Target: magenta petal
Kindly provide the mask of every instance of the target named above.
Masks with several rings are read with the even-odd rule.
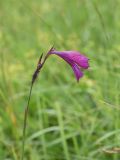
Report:
[[[89,62],[88,64],[89,59],[85,56],[76,51],[66,51],[66,55],[64,51],[64,56],[66,56],[70,59],[74,61],[77,65],[85,69],[87,69],[89,66]]]
[[[82,55],[78,52],[76,52],[76,54],[71,55],[71,57],[74,61],[75,63],[76,61],[76,65],[77,64],[81,67],[85,69],[87,69],[89,66],[88,60],[89,62],[89,60],[86,56]]]
[[[76,77],[77,81],[79,81],[79,79],[83,76],[83,72],[80,70],[81,68],[86,69],[89,67],[89,62],[88,64],[89,59],[85,56],[76,51],[57,51],[53,48],[48,52],[49,56],[50,54],[54,54],[57,55],[66,61],[72,68]]]
[[[75,63],[73,63],[75,62],[70,59],[65,57],[64,58],[62,57],[65,61],[69,63],[69,64],[72,68],[76,77],[76,78],[78,82],[80,78],[83,77],[83,72],[81,71],[79,66]]]
[[[73,64],[72,67],[73,70],[77,80],[78,82],[80,78],[83,77],[83,72],[81,72],[80,68],[75,64]]]
[[[87,69],[89,66],[89,62],[88,64],[89,59],[85,56],[76,51],[59,51],[53,50],[48,54],[55,54],[63,58],[64,59],[68,59],[72,61],[78,65],[79,66],[85,69]]]

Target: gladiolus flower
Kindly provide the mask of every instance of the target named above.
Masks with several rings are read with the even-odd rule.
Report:
[[[53,48],[52,47],[48,53],[48,55],[54,54],[60,57],[66,61],[72,68],[76,77],[76,78],[78,82],[80,78],[83,77],[83,70],[88,69],[89,67],[89,62],[88,64],[89,59],[84,55],[83,55],[77,51],[57,51]]]
[[[72,68],[76,77],[77,81],[79,81],[79,80],[83,75],[83,70],[88,69],[89,65],[88,61],[89,59],[85,56],[76,51],[57,51],[52,47],[48,52],[44,58],[43,60],[43,54],[41,54],[41,55],[38,62],[37,66],[33,74],[31,84],[28,100],[27,105],[25,111],[24,121],[23,128],[23,132],[22,149],[22,153],[21,160],[25,159],[24,158],[25,143],[26,137],[26,131],[27,121],[27,117],[29,109],[29,104],[31,97],[31,96],[33,85],[38,76],[38,75],[45,63],[47,59],[50,55],[54,54],[60,57],[66,61]]]

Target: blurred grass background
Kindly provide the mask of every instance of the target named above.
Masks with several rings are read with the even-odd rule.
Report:
[[[27,139],[25,151],[26,160],[120,160],[120,153],[116,154],[107,154],[102,150],[116,147],[120,147],[120,72],[120,0],[99,1],[95,0],[50,0],[25,0],[0,0],[0,160],[19,160],[21,153],[21,146],[24,111],[27,101],[31,78],[37,63],[39,57],[42,52],[46,53],[54,43],[57,50],[78,50],[87,55],[90,59],[91,68],[85,72],[85,76],[77,83],[70,67],[58,57],[54,56],[48,59],[33,89],[28,120],[27,133]]]

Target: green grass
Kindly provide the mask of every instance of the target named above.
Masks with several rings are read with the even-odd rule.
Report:
[[[120,160],[120,153],[116,154],[107,154],[102,150],[116,147],[120,147],[120,71],[120,19],[120,1],[104,0],[99,1],[95,0],[90,1],[88,0],[38,0],[23,1],[13,0],[1,0],[0,3],[0,160],[20,160],[22,141],[22,131],[24,115],[24,111],[27,101],[31,78],[37,63],[39,57],[42,52],[46,53],[54,43],[57,50],[78,50],[87,55],[90,59],[91,68],[85,72],[85,76],[77,83],[70,67],[58,57],[54,56],[48,59],[33,88],[32,96],[30,104],[30,109],[27,128],[25,151],[25,159],[28,160]]]

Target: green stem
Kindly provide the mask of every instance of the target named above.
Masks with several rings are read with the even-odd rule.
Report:
[[[29,109],[29,104],[31,96],[32,89],[33,85],[33,83],[31,83],[31,85],[28,99],[27,107],[25,108],[24,119],[23,129],[23,133],[22,146],[22,153],[21,160],[24,160],[24,154],[25,148],[24,150],[25,146],[26,134],[27,118],[28,116],[27,117]]]

